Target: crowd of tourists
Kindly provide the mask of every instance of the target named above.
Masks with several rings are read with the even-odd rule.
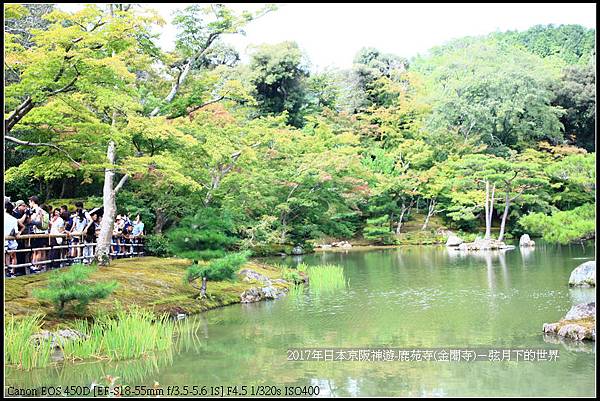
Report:
[[[28,198],[28,204],[20,199],[13,203],[5,196],[4,233],[5,277],[11,277],[25,273],[25,265],[32,274],[52,268],[62,267],[76,261],[88,264],[92,262],[94,255],[94,249],[103,216],[103,208],[96,208],[87,212],[82,202],[74,202],[75,209],[70,211],[67,205],[56,208],[40,203],[38,197],[34,195]],[[111,253],[113,257],[133,256],[136,252],[134,245],[143,243],[144,225],[139,214],[132,221],[129,215],[116,215],[112,239]],[[30,251],[18,251],[26,249]]]

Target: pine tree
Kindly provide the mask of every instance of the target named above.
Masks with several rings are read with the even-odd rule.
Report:
[[[365,239],[373,240],[377,243],[386,245],[395,243],[394,242],[393,234],[390,230],[390,221],[388,214],[382,216],[369,219],[365,222],[367,223],[363,231],[363,235]]]
[[[234,225],[230,217],[226,214],[214,208],[203,208],[196,215],[187,217],[182,220],[177,228],[170,231],[168,235],[172,252],[175,256],[190,259],[195,263],[202,260],[208,260],[218,258],[225,256],[227,250],[232,249],[238,239],[234,237]]]
[[[49,278],[49,283],[47,288],[37,289],[33,291],[34,297],[44,300],[48,300],[55,304],[58,313],[63,315],[66,304],[72,301],[79,301],[79,304],[74,307],[77,312],[83,312],[90,301],[107,298],[118,286],[117,281],[92,283],[85,282],[96,269],[95,267],[87,266],[80,264],[75,264],[67,270],[61,272],[57,271],[53,272]]]

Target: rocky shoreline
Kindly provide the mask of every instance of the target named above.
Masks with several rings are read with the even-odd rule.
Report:
[[[595,302],[583,303],[572,306],[563,319],[555,323],[544,323],[543,328],[543,333],[555,335],[560,337],[577,341],[588,340],[595,341],[596,309]],[[582,264],[573,270],[569,279],[569,287],[595,287],[595,261],[590,261]]]

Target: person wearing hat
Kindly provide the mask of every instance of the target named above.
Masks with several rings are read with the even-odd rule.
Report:
[[[16,217],[19,227],[19,231],[22,231],[26,217],[26,212],[28,208],[26,203],[22,200],[17,200],[14,205],[14,207],[11,214],[15,219]]]
[[[14,208],[12,212],[13,217],[19,219],[24,215],[26,210],[27,210],[27,206],[25,202],[22,200],[17,200],[14,205]]]

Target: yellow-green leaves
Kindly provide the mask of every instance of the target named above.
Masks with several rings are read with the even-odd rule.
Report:
[[[9,19],[19,19],[29,15],[29,11],[22,5],[18,4],[5,4],[4,7],[4,13],[5,18]]]

